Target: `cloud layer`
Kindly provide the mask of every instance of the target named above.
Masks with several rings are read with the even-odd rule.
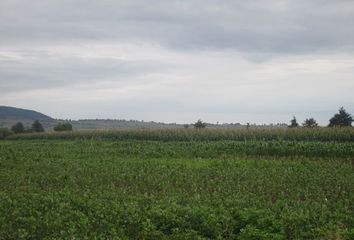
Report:
[[[354,113],[353,94],[354,86],[354,1],[348,0],[331,1],[327,0],[287,0],[244,1],[226,0],[215,1],[207,0],[178,1],[174,0],[115,1],[51,0],[45,1],[1,0],[0,5],[0,105],[9,105],[36,109],[59,118],[128,118],[174,122],[189,122],[201,117],[208,121],[231,122],[250,122],[263,123],[288,121],[294,114],[300,118],[315,117],[323,124],[342,105]]]

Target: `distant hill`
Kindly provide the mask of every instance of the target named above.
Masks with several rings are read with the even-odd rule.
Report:
[[[36,121],[34,120],[45,121],[54,121],[54,119],[50,117],[39,112],[38,112],[31,110],[18,108],[5,106],[0,106],[0,119],[22,119],[31,120]]]
[[[43,125],[44,127],[49,128],[56,122],[56,120],[46,115],[36,111],[31,110],[12,107],[6,106],[0,106],[0,127],[5,127],[9,128],[14,124],[17,122],[23,122],[25,126],[29,126],[36,120],[40,121]]]

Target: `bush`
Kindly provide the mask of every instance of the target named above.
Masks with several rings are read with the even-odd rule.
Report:
[[[307,118],[303,124],[304,127],[312,128],[314,127],[318,127],[318,124],[314,118],[309,118],[308,120]]]
[[[289,126],[289,128],[294,128],[299,127],[299,123],[298,125],[297,120],[295,116],[294,116],[292,120],[290,121],[291,123]]]
[[[37,120],[35,121],[34,121],[32,125],[32,129],[30,129],[34,132],[44,132],[44,129],[41,123]]]
[[[204,122],[199,119],[195,124],[194,122],[194,127],[197,129],[201,129],[206,128],[207,124],[207,123]]]
[[[23,124],[21,123],[23,122],[20,122],[16,123],[16,124],[12,126],[11,130],[16,134],[20,133],[24,133],[25,132],[25,128]]]
[[[54,131],[72,131],[72,124],[71,124],[67,122],[63,123],[59,123],[54,127]]]
[[[3,139],[7,137],[8,136],[12,135],[13,133],[13,132],[6,128],[0,128],[0,139]]]

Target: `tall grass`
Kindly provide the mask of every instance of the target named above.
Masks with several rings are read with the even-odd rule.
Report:
[[[11,140],[22,139],[27,139],[31,140],[36,139],[64,139],[68,140],[81,139],[123,140],[139,140],[162,141],[213,141],[224,140],[247,141],[252,140],[267,141],[276,140],[299,141],[325,141],[348,142],[354,142],[354,130],[353,126],[348,128],[318,128],[310,129],[306,128],[290,129],[241,129],[237,130],[211,129],[196,130],[194,129],[134,129],[112,130],[77,131],[67,132],[58,132],[36,133],[13,135],[6,138]]]

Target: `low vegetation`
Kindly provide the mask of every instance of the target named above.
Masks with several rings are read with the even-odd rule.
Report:
[[[304,122],[304,127],[299,127],[295,117],[291,128],[273,129],[253,129],[250,125],[247,129],[231,130],[201,129],[202,127],[163,130],[159,129],[37,132],[12,134],[10,130],[0,129],[0,135],[0,157],[0,239],[299,239],[354,239],[354,127],[317,127],[316,121],[311,118]]]
[[[9,136],[13,134],[14,133],[6,128],[0,128],[0,140],[4,139]]]
[[[45,131],[41,123],[37,120],[35,121],[34,121],[30,130],[30,131],[37,132],[43,132]]]
[[[63,122],[65,123],[59,123],[55,126],[54,127],[54,131],[60,131],[58,132],[67,131],[72,131],[73,129],[72,125],[68,122]]]
[[[23,124],[21,123],[23,122],[19,122],[15,124],[11,127],[11,131],[16,134],[23,133],[25,132],[25,128]]]
[[[351,161],[354,156],[354,142],[314,141],[285,141],[281,140],[261,141],[138,141],[134,140],[116,141],[97,139],[78,140],[21,140],[0,142],[0,238],[5,239],[354,239],[354,173]]]
[[[341,142],[354,141],[354,127],[329,128],[325,128],[293,128],[271,129],[240,129],[236,130],[216,129],[205,129],[201,130],[195,129],[135,129],[113,130],[78,131],[35,133],[13,135],[7,138],[8,140],[25,139],[31,140],[38,139],[64,139],[68,140],[87,139],[116,140],[124,141],[125,140],[142,140],[165,141],[217,141],[222,140],[245,141],[268,141],[273,140],[296,141],[332,141]]]

